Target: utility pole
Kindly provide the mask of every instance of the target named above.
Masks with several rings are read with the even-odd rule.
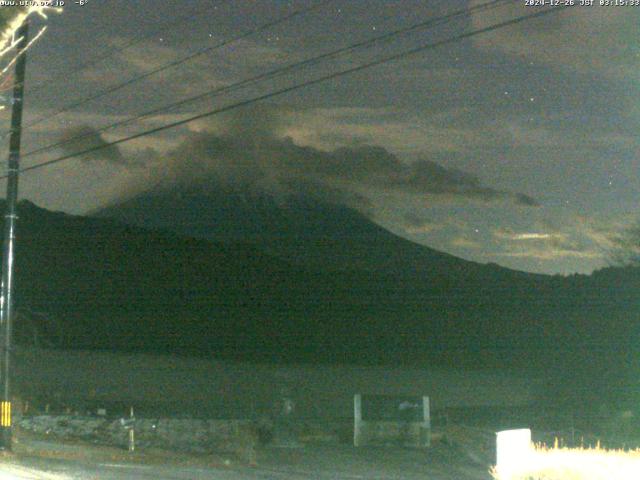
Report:
[[[0,288],[0,322],[2,354],[0,360],[2,367],[0,372],[2,384],[2,393],[0,407],[0,450],[10,451],[12,446],[10,365],[12,348],[12,324],[14,316],[14,303],[13,298],[14,274],[15,225],[17,217],[17,205],[19,166],[26,59],[26,48],[28,44],[28,23],[26,19],[16,34],[19,40],[17,47],[17,55],[12,104],[12,113],[9,146],[6,204],[3,244],[2,273]]]

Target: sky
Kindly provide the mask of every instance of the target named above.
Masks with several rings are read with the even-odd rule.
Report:
[[[637,43],[640,7],[597,5],[575,7],[322,82],[219,115],[215,115],[78,158],[21,174],[20,196],[49,209],[82,215],[164,182],[193,182],[210,175],[231,182],[249,182],[271,192],[283,192],[292,180],[313,182],[400,236],[467,259],[527,271],[555,274],[589,273],[610,263],[621,234],[636,223],[639,196],[640,47]],[[47,31],[28,53],[23,142],[23,153],[83,134],[83,140],[21,159],[25,167],[287,87],[354,66],[540,10],[516,0],[435,27],[418,29],[384,42],[213,97],[204,98],[138,121],[101,132],[96,130],[158,107],[455,11],[487,1],[347,0],[218,0],[88,0],[81,6],[72,2],[46,20],[34,19],[32,31],[47,24]],[[118,84],[313,5],[317,8],[213,50],[89,102],[82,101]],[[8,130],[10,109],[0,110],[0,129]],[[222,138],[237,139],[224,149],[220,148]],[[75,107],[52,117],[68,104]],[[142,36],[147,39],[122,48]],[[7,104],[10,91],[1,92]]]

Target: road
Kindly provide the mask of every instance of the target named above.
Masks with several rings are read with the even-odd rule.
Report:
[[[423,480],[427,478],[434,480],[483,480],[490,479],[486,468],[463,466],[457,462],[436,464],[406,465],[406,468],[388,467],[382,462],[368,462],[366,458],[354,463],[346,462],[342,459],[330,456],[326,456],[319,461],[307,462],[280,463],[268,462],[255,467],[232,465],[209,466],[203,465],[176,465],[168,463],[158,463],[146,464],[115,461],[89,462],[85,460],[35,457],[0,459],[0,479],[5,480],[119,480],[123,479],[142,480],[303,480],[309,479],[320,480]]]
[[[292,479],[296,477],[270,476],[265,476],[264,472],[252,471],[248,469],[240,469],[236,470],[192,467],[181,467],[162,465],[143,465],[112,463],[92,464],[85,464],[67,460],[59,461],[51,459],[22,459],[18,461],[0,462],[0,479],[5,480],[73,480],[77,479],[92,480],[119,480],[123,479],[142,480],[192,480],[199,479],[206,480],[210,479],[221,480],[260,479],[271,478],[278,479],[283,478]]]
[[[228,468],[196,467],[181,467],[162,465],[141,465],[114,463],[107,463],[88,465],[66,460],[60,461],[49,459],[30,459],[17,462],[0,463],[0,479],[5,480],[73,480],[77,479],[90,480],[119,480],[123,479],[140,480],[263,480],[271,479],[276,480],[326,479],[343,480],[360,480],[369,479],[388,480],[402,478],[395,475],[391,477],[385,475],[374,477],[344,473],[331,474],[319,472],[298,470],[289,468],[249,467]]]
[[[424,450],[415,450],[390,447],[369,447],[356,449],[347,445],[320,445],[297,448],[262,448],[258,453],[258,465],[253,467],[241,464],[229,457],[208,455],[198,456],[185,455],[174,452],[137,452],[129,454],[121,449],[72,444],[50,441],[22,440],[20,444],[23,453],[0,458],[0,480],[26,479],[31,480],[109,480],[113,479],[152,480],[298,480],[310,479],[319,480],[468,480],[489,480],[488,463],[475,461],[461,449],[445,445],[437,446]]]

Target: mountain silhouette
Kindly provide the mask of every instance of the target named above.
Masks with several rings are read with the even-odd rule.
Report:
[[[281,258],[290,263],[325,269],[372,271],[401,275],[438,276],[445,272],[449,276],[487,273],[491,275],[535,276],[470,262],[399,237],[373,222],[355,209],[302,194],[293,194],[277,198],[273,195],[232,188],[221,188],[209,185],[206,189],[200,188],[151,191],[95,212],[91,216],[115,219],[124,223],[150,229],[170,231],[192,237],[230,244],[251,244],[261,251]]]
[[[316,301],[317,280],[305,285],[300,304],[305,306],[298,321],[312,330],[319,324],[309,313],[320,308],[326,313],[319,321],[333,333],[323,337],[328,360],[419,363],[502,367],[513,366],[531,367],[545,374],[553,371],[565,379],[558,387],[566,400],[629,395],[627,381],[634,378],[639,367],[636,344],[631,340],[640,334],[637,321],[640,311],[635,292],[640,288],[640,271],[636,268],[606,268],[591,275],[553,276],[518,272],[492,264],[485,265],[467,261],[396,236],[352,208],[302,194],[282,198],[208,186],[209,188],[152,190],[100,211],[98,215],[153,229],[161,229],[233,245],[249,245],[283,261],[313,271],[315,280],[321,279],[327,296]]]
[[[443,365],[501,368],[515,366],[562,371],[593,386],[593,391],[619,391],[637,367],[639,271],[635,268],[608,268],[590,275],[558,276],[536,275],[470,262],[398,238],[351,209],[333,205],[287,204],[263,203],[251,213],[263,215],[264,227],[228,225],[219,220],[213,230],[226,231],[225,241],[215,241],[162,229],[149,202],[146,228],[126,224],[132,217],[118,219],[75,216],[45,210],[25,201],[20,203],[16,255],[16,336],[20,343],[30,343],[36,330],[40,339],[60,348],[168,353],[250,361],[372,364]],[[297,232],[276,237],[276,221],[299,222]],[[165,217],[185,232],[193,227],[177,215],[181,210],[174,208]],[[208,232],[202,216],[194,215],[202,232]],[[298,256],[277,247],[300,248]],[[134,201],[121,210],[132,216]],[[349,252],[359,252],[362,257],[346,258]],[[587,394],[577,387],[571,387],[573,393]],[[329,254],[333,248],[339,255],[334,259]],[[116,205],[102,214],[117,212]],[[174,198],[164,200],[175,207]],[[607,386],[596,390],[599,381]]]

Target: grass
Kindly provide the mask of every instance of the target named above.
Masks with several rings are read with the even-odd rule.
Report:
[[[594,447],[584,447],[576,448],[558,447],[557,443],[552,447],[548,447],[542,444],[537,444],[525,455],[518,459],[514,459],[513,465],[501,466],[499,470],[494,467],[490,472],[496,480],[633,480],[640,479],[640,449],[630,450],[608,450],[603,448],[598,444]]]

